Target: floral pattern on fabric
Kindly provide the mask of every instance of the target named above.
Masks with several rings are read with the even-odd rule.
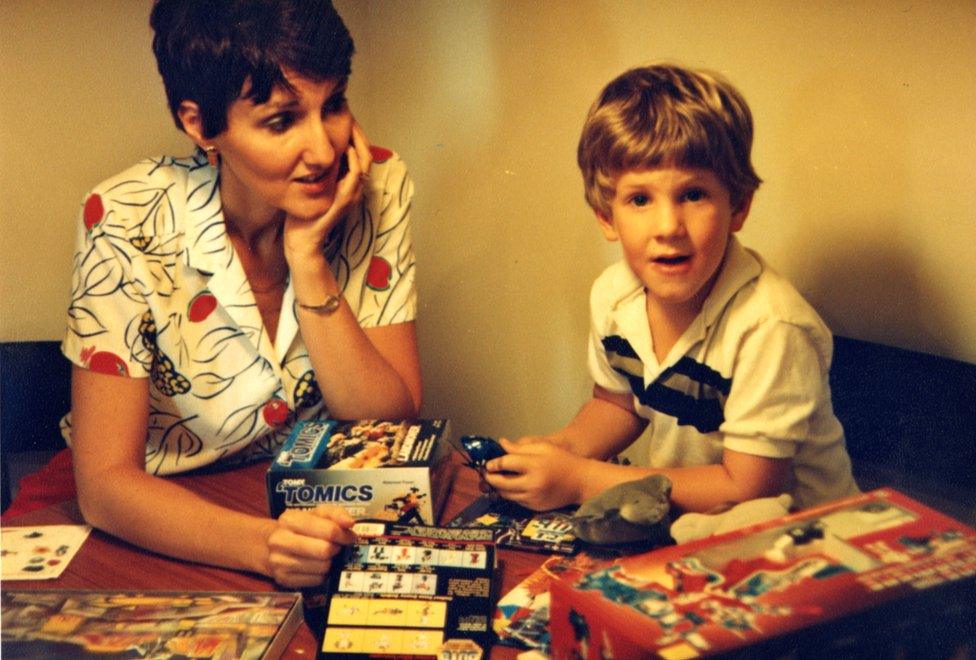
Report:
[[[80,212],[67,331],[61,350],[76,365],[103,373],[150,379],[150,409],[146,451],[146,470],[159,475],[182,472],[225,460],[244,461],[273,455],[297,421],[327,414],[322,407],[322,395],[294,314],[294,294],[290,282],[285,292],[275,341],[268,336],[243,269],[225,231],[216,172],[199,153],[189,158],[164,157],[146,160],[97,186],[86,198]],[[333,230],[324,249],[345,298],[364,328],[410,321],[415,318],[414,253],[409,227],[413,185],[402,162],[393,152],[378,150],[386,157],[373,165],[362,201]],[[70,413],[62,422],[62,433],[70,444]]]

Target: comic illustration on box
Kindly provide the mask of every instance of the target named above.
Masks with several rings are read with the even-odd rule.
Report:
[[[72,657],[151,658],[162,660],[193,657],[258,659],[279,654],[302,621],[301,595],[294,593],[72,591],[36,591],[2,590],[2,641],[0,647],[5,658]]]
[[[267,482],[271,515],[276,517],[289,508],[311,508],[325,502],[344,507],[355,518],[374,518],[394,521],[433,524],[448,491],[437,486],[446,481],[449,468],[448,420],[387,421],[373,420],[348,421],[326,420],[310,420],[297,423],[269,468]]]

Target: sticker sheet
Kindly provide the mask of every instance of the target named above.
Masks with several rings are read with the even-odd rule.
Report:
[[[448,523],[447,527],[484,527],[493,530],[496,545],[516,549],[550,553],[571,554],[580,547],[573,530],[572,516],[575,507],[539,512],[528,509],[512,502],[486,495],[477,499]]]
[[[0,530],[0,558],[3,580],[32,580],[53,579],[60,576],[90,533],[92,527],[85,525],[38,525],[40,526],[7,527]]]

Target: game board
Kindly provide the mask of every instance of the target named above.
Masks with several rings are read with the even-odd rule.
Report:
[[[446,649],[473,659],[486,651],[491,643],[490,619],[493,611],[496,558],[491,534],[486,530],[403,525],[377,522],[356,524],[359,542],[347,548],[335,563],[327,588],[329,600],[319,657],[328,659],[389,656],[442,657]]]

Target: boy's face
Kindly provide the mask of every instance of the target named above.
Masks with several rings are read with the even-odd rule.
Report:
[[[628,265],[645,286],[649,305],[672,317],[689,321],[699,312],[718,274],[731,234],[741,228],[749,211],[751,196],[736,209],[732,208],[728,190],[711,170],[664,166],[650,169],[625,171],[617,179],[610,217],[596,214],[607,240],[620,241]]]

